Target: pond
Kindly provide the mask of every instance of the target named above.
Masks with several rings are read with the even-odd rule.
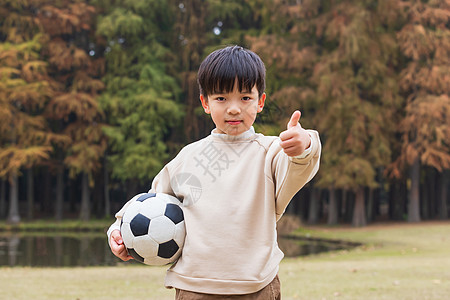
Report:
[[[74,266],[85,266],[112,265],[116,263],[115,257],[111,253],[107,244],[105,235],[95,234],[76,234],[72,233],[66,234],[58,234],[52,233],[48,235],[41,233],[35,235],[31,234],[21,234],[14,233],[6,235],[0,235],[0,266],[22,266],[45,267]]]
[[[120,262],[111,252],[106,240],[106,235],[102,234],[51,233],[49,234],[42,233],[36,234],[4,233],[0,235],[0,266],[62,267],[75,266],[102,266],[115,265]],[[328,251],[352,248],[358,244],[298,237],[290,236],[279,238],[279,245],[287,257],[294,257],[308,255]]]

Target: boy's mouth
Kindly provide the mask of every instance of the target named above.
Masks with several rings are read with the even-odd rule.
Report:
[[[238,125],[243,122],[240,120],[227,120],[226,123],[230,125]]]

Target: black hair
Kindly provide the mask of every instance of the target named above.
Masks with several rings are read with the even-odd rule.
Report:
[[[264,93],[265,87],[265,68],[264,64],[258,55],[249,50],[239,46],[230,46],[215,51],[208,55],[201,64],[198,71],[198,82],[201,95],[206,97],[210,94],[229,92],[233,90],[236,78],[238,81],[238,87],[240,92],[245,91],[250,91],[256,85],[260,97]]]

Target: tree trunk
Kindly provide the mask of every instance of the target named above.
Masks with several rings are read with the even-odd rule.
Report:
[[[47,216],[48,213],[52,211],[53,207],[53,201],[50,200],[53,199],[52,190],[52,180],[50,171],[48,167],[47,166],[44,170],[43,179],[43,197],[41,202],[42,212]]]
[[[343,214],[345,222],[351,222],[353,214],[355,201],[354,193],[350,190],[345,190],[345,197],[344,195],[345,202],[343,206],[344,212],[343,210]]]
[[[328,225],[336,225],[338,222],[339,211],[338,210],[338,205],[336,196],[336,192],[334,186],[329,187],[329,197],[328,216],[328,222],[327,220]]]
[[[0,218],[2,218],[6,216],[6,181],[2,179],[0,179]]]
[[[75,214],[77,212],[78,208],[77,198],[75,195],[77,194],[76,190],[77,190],[79,186],[78,181],[77,179],[71,179],[70,176],[67,180],[67,189],[68,187],[67,199],[66,199],[69,204],[68,211],[70,213],[70,217],[75,216],[71,213]]]
[[[419,183],[419,192],[420,212],[421,218],[422,220],[426,220],[431,218],[431,213],[429,209],[429,202],[433,200],[431,199],[430,198],[430,191],[432,187],[429,185],[428,176],[429,168],[422,168],[421,172],[425,175],[422,183]]]
[[[376,212],[376,208],[374,196],[375,191],[373,188],[369,188],[367,192],[368,192],[367,214],[367,220],[370,222],[374,220],[375,218]]]
[[[18,188],[18,179],[17,174],[13,174],[11,177],[10,181],[9,206],[9,211],[8,215],[7,222],[11,224],[18,224],[20,221],[19,209]]]
[[[57,170],[56,179],[56,193],[55,214],[55,219],[60,222],[63,218],[63,214],[64,208],[63,210],[64,200],[64,171],[62,167]]]
[[[400,206],[402,214],[402,220],[406,220],[407,216],[408,204],[408,195],[407,182],[406,180],[402,180],[400,183],[399,188],[399,194]]]
[[[105,199],[104,216],[106,217],[110,217],[111,213],[111,204],[109,192],[109,177],[107,165],[107,160],[105,156],[104,163],[104,201]]]
[[[356,192],[354,209],[353,211],[352,226],[357,227],[367,226],[366,215],[365,206],[364,187],[359,187]]]
[[[411,184],[409,196],[408,213],[408,222],[421,222],[420,215],[420,201],[419,197],[420,193],[419,189],[420,183],[420,162],[418,157],[413,163],[410,169],[410,176]]]
[[[312,187],[302,189],[293,197],[297,197],[298,200],[294,202],[294,207],[295,215],[300,217],[301,221],[307,223],[309,208],[310,200],[312,192]]]
[[[128,179],[130,180],[127,180],[127,185],[126,189],[127,201],[131,199],[133,197],[139,192],[137,192],[138,186],[137,181],[132,179]]]
[[[33,173],[33,169],[31,168],[26,170],[27,194],[27,217],[28,221],[33,219],[34,209],[34,190]]]
[[[437,215],[438,191],[438,174],[437,169],[433,168],[430,167],[428,171],[427,181],[426,185],[429,187],[428,192],[427,206],[430,214],[429,217],[433,219],[435,219]]]
[[[308,224],[317,224],[318,222],[319,215],[320,199],[320,190],[317,188],[312,187],[312,189],[308,214]]]
[[[89,178],[87,173],[82,173],[82,192],[81,199],[80,216],[80,220],[84,221],[88,221],[90,218],[90,212],[89,185]]]
[[[393,182],[389,185],[388,200],[388,215],[390,220],[401,220],[403,217],[403,211],[401,203],[400,190],[400,182],[397,180],[393,180]]]
[[[444,170],[441,174],[440,187],[439,208],[438,207],[439,217],[441,219],[448,219],[448,208],[447,204],[448,190],[450,178],[450,171],[448,170]]]

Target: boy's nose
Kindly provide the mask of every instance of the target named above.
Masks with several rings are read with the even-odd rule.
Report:
[[[229,106],[228,105],[227,112],[229,114],[239,114],[240,112],[241,111],[239,106],[234,104]]]

